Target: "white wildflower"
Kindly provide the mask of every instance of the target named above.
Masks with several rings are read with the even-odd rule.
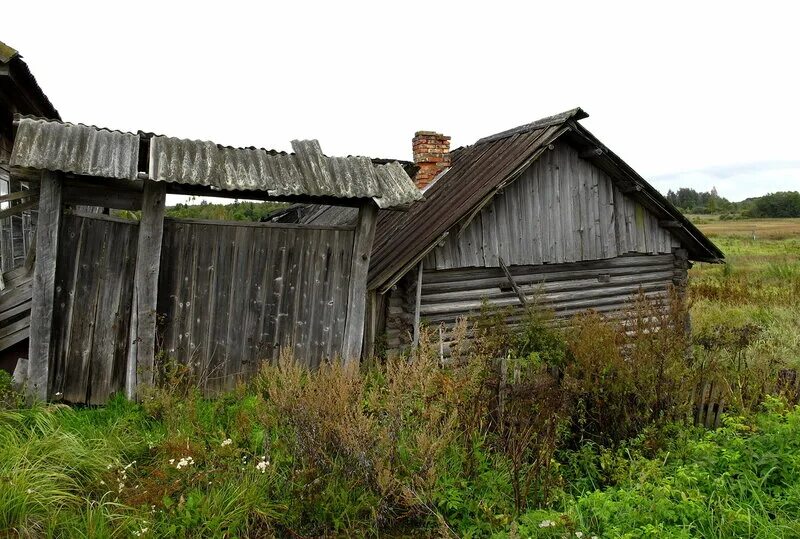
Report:
[[[580,531],[576,531],[575,534],[575,535],[578,539],[582,539],[584,534]]]
[[[221,442],[221,446],[224,447],[232,444],[232,439],[228,438]]]
[[[119,491],[123,490],[125,486],[124,483],[120,482],[118,485],[118,489]]]
[[[28,493],[26,494],[31,494],[35,491],[32,490],[34,489],[28,488],[26,492]]]
[[[100,485],[104,485],[106,484],[105,481],[101,480],[100,483]]]
[[[172,465],[173,465],[175,461],[174,457],[173,459],[169,459],[169,464]]]
[[[56,398],[59,398],[63,396],[63,393],[61,392],[56,392],[55,395]]]
[[[176,466],[177,469],[182,469],[180,468],[186,467],[193,464],[193,458],[190,456],[186,456],[188,457],[184,457],[179,460]]]
[[[256,468],[262,473],[265,473],[267,467],[270,463],[269,462],[264,455],[263,457],[262,455],[261,460],[258,464],[257,462]]]
[[[556,522],[555,522],[551,520],[543,520],[539,525],[540,528],[544,528],[556,526]]]

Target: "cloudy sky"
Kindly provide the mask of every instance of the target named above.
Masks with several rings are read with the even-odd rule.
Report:
[[[682,186],[705,190],[715,186],[721,195],[736,200],[779,190],[800,189],[800,109],[794,104],[800,95],[800,8],[793,2],[637,2],[317,2],[161,1],[113,2],[44,2],[28,0],[3,6],[0,39],[20,50],[43,88],[66,120],[134,131],[138,129],[232,145],[288,149],[292,138],[317,138],[328,155],[354,154],[410,159],[410,140],[415,130],[436,130],[451,135],[455,148],[487,135],[580,105],[592,115],[582,123],[661,191]]]

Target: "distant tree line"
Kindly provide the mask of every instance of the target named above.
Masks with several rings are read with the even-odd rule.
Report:
[[[224,204],[211,203],[203,199],[199,204],[190,204],[180,203],[166,209],[166,216],[178,218],[192,218],[210,220],[243,221],[252,221],[256,222],[275,211],[286,207],[286,203],[266,202],[248,202],[236,201],[232,203]]]
[[[667,200],[685,213],[702,214],[717,214],[727,218],[763,218],[800,217],[800,192],[791,191],[771,193],[760,197],[749,198],[740,202],[732,202],[718,195],[716,188],[706,192],[698,191],[691,188],[681,188],[676,191],[669,190],[667,194]]]

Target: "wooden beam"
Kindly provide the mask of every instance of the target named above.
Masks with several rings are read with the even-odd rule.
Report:
[[[413,347],[416,348],[419,343],[420,333],[420,313],[422,289],[423,267],[423,262],[420,260],[418,267],[416,293],[414,317],[413,336]]]
[[[146,181],[142,199],[142,215],[139,227],[138,246],[134,278],[134,284],[129,336],[130,340],[126,368],[125,389],[128,399],[136,397],[138,391],[153,384],[155,347],[157,290],[160,265],[166,195],[166,183]]]
[[[38,188],[36,189],[30,189],[19,191],[12,193],[6,195],[0,196],[0,202],[4,202],[9,201],[36,196],[40,193]]]
[[[54,172],[43,172],[41,179],[41,188],[39,202],[32,298],[27,381],[26,390],[28,398],[32,400],[46,400],[48,396],[48,380],[51,351],[56,265],[62,209],[61,193],[62,189],[61,178]]]
[[[0,220],[11,216],[16,215],[28,210],[35,208],[39,201],[39,197],[34,197],[31,199],[26,201],[12,206],[6,209],[0,211]]]
[[[206,186],[168,183],[167,188],[169,194],[230,198],[241,200],[255,200],[326,205],[354,207],[361,207],[366,204],[374,203],[371,198],[340,198],[329,196],[287,195],[280,196],[272,195],[265,191],[237,190],[218,190]]]
[[[342,356],[346,365],[360,360],[363,342],[365,323],[365,307],[367,291],[367,279],[377,217],[378,207],[372,202],[367,202],[360,207],[354,240],[349,283],[347,309]]]
[[[603,150],[600,148],[595,148],[586,150],[578,154],[581,159],[588,159],[601,156],[603,154]]]
[[[527,299],[524,293],[521,289],[517,284],[507,267],[502,258],[498,256],[498,261],[504,273],[512,288],[517,295],[519,300],[523,307],[527,307]]]
[[[670,229],[676,229],[683,228],[683,224],[676,220],[659,220],[658,224],[660,227]]]

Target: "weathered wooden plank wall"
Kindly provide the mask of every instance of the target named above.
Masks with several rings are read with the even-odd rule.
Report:
[[[166,219],[165,223],[159,287],[158,312],[164,315],[162,349],[181,363],[190,364],[207,393],[232,387],[238,379],[256,371],[262,361],[275,359],[283,347],[291,347],[296,357],[314,366],[322,359],[341,354],[347,311],[347,299],[355,230],[344,227],[315,227],[267,223],[220,223]]]
[[[498,267],[500,257],[509,265],[551,264],[611,258],[630,252],[655,254],[671,252],[678,243],[667,230],[658,226],[658,219],[639,204],[622,193],[605,172],[578,156],[577,151],[567,144],[557,144],[553,150],[546,152],[516,180],[497,196],[461,231],[453,232],[425,258],[425,268],[442,270],[463,267]]]
[[[129,341],[128,335],[138,232],[138,223],[107,217],[92,217],[64,214],[60,234],[56,272],[50,395],[61,393],[66,401],[99,404],[105,403],[110,395],[123,389],[126,359]]]
[[[681,286],[685,283],[686,269],[681,258],[671,254],[661,255],[631,255],[593,261],[546,265],[509,266],[509,271],[530,304],[537,304],[554,312],[557,317],[566,318],[588,309],[612,315],[624,309],[634,295],[641,291],[650,298],[665,297],[672,285]],[[493,306],[512,308],[509,323],[519,322],[524,315],[519,299],[501,268],[488,267],[445,270],[427,270],[423,271],[420,315],[423,322],[432,325],[444,324],[445,348],[449,347],[450,332],[459,317],[473,318],[478,315],[484,302]],[[399,351],[411,342],[416,299],[416,276],[411,273],[389,293],[386,328],[387,344],[390,350]]]

